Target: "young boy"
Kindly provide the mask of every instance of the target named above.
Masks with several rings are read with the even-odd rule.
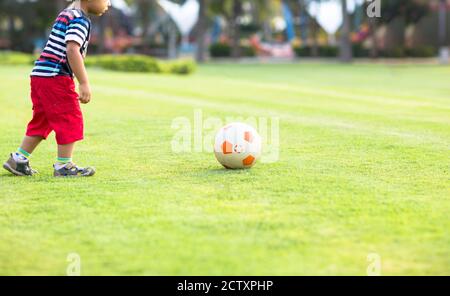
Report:
[[[89,13],[100,16],[106,12],[111,4],[109,0],[75,0],[70,6],[59,14],[54,24],[47,43],[40,57],[36,62],[31,74],[31,98],[33,105],[33,117],[28,125],[25,138],[16,153],[11,153],[9,160],[2,166],[16,176],[31,176],[37,172],[30,167],[29,159],[31,154],[42,140],[47,138],[51,131],[55,131],[58,148],[58,154],[57,161],[54,165],[54,176],[94,176],[95,170],[89,167],[83,168],[76,166],[72,161],[73,150],[76,142],[83,139],[83,118],[79,102],[86,104],[91,100],[91,91],[84,63],[84,59],[88,45],[91,29],[91,23],[87,15]],[[79,83],[79,94],[76,93],[73,75],[75,75]]]

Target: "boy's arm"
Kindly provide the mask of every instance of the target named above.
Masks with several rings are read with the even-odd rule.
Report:
[[[80,45],[76,42],[72,41],[68,41],[66,51],[68,60],[71,68],[77,79],[79,83],[79,99],[81,103],[86,104],[91,100],[91,92],[87,74],[84,64],[83,58],[80,52]]]

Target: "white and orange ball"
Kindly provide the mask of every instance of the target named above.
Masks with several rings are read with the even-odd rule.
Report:
[[[220,129],[215,138],[214,151],[217,159],[226,169],[240,169],[251,168],[261,156],[261,137],[254,128],[249,125],[242,123],[231,123]]]

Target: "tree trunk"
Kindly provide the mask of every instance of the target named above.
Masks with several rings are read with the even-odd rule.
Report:
[[[102,54],[106,52],[105,49],[105,39],[106,21],[106,17],[101,17],[99,21],[99,34],[97,50],[98,52],[96,53]]]
[[[270,26],[270,22],[267,20],[265,20],[262,25],[263,31],[263,37],[266,42],[272,42],[272,34]]]
[[[143,40],[146,40],[148,33],[150,21],[149,15],[150,5],[150,1],[146,0],[140,0],[139,2],[139,6],[140,14],[142,22],[142,36]]]
[[[378,46],[376,34],[377,28],[377,22],[375,18],[371,17],[370,16],[369,21],[370,35],[372,46],[370,50],[370,57],[373,58],[377,58],[378,56]]]
[[[301,25],[302,20],[302,13],[304,5],[304,4],[303,0],[298,0],[297,3],[294,3],[294,7],[293,11],[294,17],[294,23],[296,26],[296,27],[298,26],[299,37],[303,42],[302,33],[302,29],[303,29]]]
[[[263,39],[267,42],[272,42],[272,31],[270,26],[270,22],[271,16],[270,18],[271,13],[267,10],[270,6],[269,0],[264,0],[263,5],[266,8],[260,7],[259,8],[260,10],[264,10],[267,12],[262,15],[263,19],[264,18],[262,21]]]
[[[10,49],[15,49],[16,39],[16,31],[15,27],[14,16],[13,15],[9,15],[8,18],[8,34],[9,38],[8,39],[10,43],[9,45]]]
[[[201,63],[205,62],[206,58],[206,48],[207,46],[206,41],[207,25],[207,21],[206,10],[207,0],[199,0],[200,9],[199,14],[199,20],[197,25],[198,27],[197,41],[197,45],[196,60],[200,63]]]
[[[447,23],[447,9],[446,0],[441,0],[440,2],[439,17],[439,32],[440,54],[440,60],[442,64],[448,64],[449,62],[449,50],[446,38],[447,32],[447,27],[446,29]]]
[[[341,40],[340,57],[341,61],[347,63],[351,62],[352,58],[352,51],[350,39],[350,17],[347,8],[347,0],[341,0],[342,6],[343,21],[343,25],[341,35]]]
[[[233,3],[232,24],[232,55],[233,58],[239,58],[241,53],[240,52],[240,33],[239,16],[241,15],[242,9],[242,5],[241,0],[234,0]]]
[[[378,50],[378,45],[376,33],[377,33],[377,19],[375,16],[367,15],[367,19],[369,27],[370,39],[371,43],[371,47],[369,52],[369,56],[372,58],[378,58],[379,53]],[[363,7],[364,11],[368,11],[368,10],[370,3],[366,3]]]
[[[317,23],[315,19],[314,18],[311,22],[311,35],[312,39],[311,56],[314,57],[318,57],[319,55],[319,49],[317,37],[318,31],[318,27]]]
[[[177,57],[177,30],[176,26],[174,22],[170,22],[169,32],[168,49],[168,58],[171,59],[176,59]]]
[[[447,35],[446,29],[447,19],[446,21],[447,15],[446,0],[440,0],[439,15],[439,38],[440,46],[443,46],[441,47],[447,46],[446,41],[446,33]]]

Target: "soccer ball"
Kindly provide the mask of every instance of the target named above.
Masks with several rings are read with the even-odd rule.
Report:
[[[238,169],[251,168],[261,156],[261,138],[254,128],[244,123],[231,123],[220,129],[215,138],[214,151],[217,159],[226,169]]]

